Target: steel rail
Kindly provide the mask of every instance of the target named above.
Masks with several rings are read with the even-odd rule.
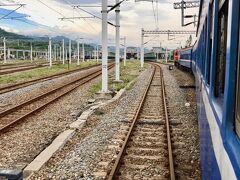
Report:
[[[0,68],[3,67],[17,66],[20,65],[30,65],[31,64],[30,61],[28,62],[20,62],[16,63],[15,61],[15,63],[13,62],[4,64],[0,64]],[[44,63],[43,60],[37,60],[32,63],[40,63],[38,64]],[[1,46],[0,49],[1,51]]]
[[[147,86],[145,90],[144,95],[143,95],[140,103],[139,104],[138,108],[136,112],[132,123],[125,140],[119,153],[118,154],[117,159],[116,159],[112,169],[108,177],[108,180],[110,180],[114,179],[115,176],[119,169],[121,160],[122,160],[123,155],[125,152],[127,145],[127,144],[129,141],[133,131],[133,129],[137,121],[138,116],[139,118],[140,111],[146,98],[147,93],[150,88],[150,86],[154,77],[155,71],[156,71],[156,67],[154,65],[154,69],[152,73]]]
[[[54,78],[58,78],[69,74],[75,73],[79,71],[90,69],[101,65],[92,65],[94,66],[86,67],[82,68],[69,71],[55,74],[56,75],[53,75],[45,77],[39,78],[32,80],[22,82],[11,85],[5,86],[0,88],[0,94],[2,94],[19,89],[25,87],[41,82],[42,82],[54,79]]]
[[[12,73],[25,71],[33,69],[46,67],[49,65],[47,64],[39,64],[39,65],[22,67],[16,68],[18,67],[14,68],[9,68],[9,71],[8,68],[4,69],[1,70],[5,70],[1,72],[0,70],[0,75],[12,74],[10,73]],[[53,63],[53,65],[59,64],[57,63]]]
[[[148,84],[137,110],[133,119],[133,121],[126,137],[120,151],[119,152],[113,166],[107,179],[109,180],[113,180],[115,176],[116,176],[121,164],[119,163],[121,162],[125,152],[126,152],[127,144],[129,141],[133,131],[133,129],[136,123],[140,113],[141,109],[146,98],[147,94],[149,90],[154,77],[154,75],[156,71],[156,67],[157,65],[160,69],[160,74],[161,78],[163,101],[166,121],[167,135],[168,144],[169,162],[170,180],[175,180],[175,175],[173,159],[171,143],[170,129],[169,126],[168,114],[166,101],[165,88],[164,82],[163,75],[161,68],[158,64],[150,63],[154,65],[154,69],[153,73],[152,73]]]
[[[0,66],[0,70],[7,70],[19,68],[29,67],[32,66],[30,67],[34,66],[38,66],[40,64],[20,64],[22,65],[17,65],[13,66],[15,65],[11,66]]]
[[[175,180],[175,174],[173,158],[172,147],[170,131],[168,113],[166,99],[166,92],[165,85],[164,81],[163,74],[161,67],[158,65],[160,68],[161,77],[162,89],[163,101],[165,114],[165,118],[167,131],[168,150],[169,160],[170,178],[171,180]]]
[[[43,103],[43,104],[36,108],[22,115],[20,113],[20,117],[17,118],[8,123],[0,128],[0,133],[7,131],[8,129],[17,123],[23,120],[27,117],[39,111],[43,108],[59,99],[60,98],[71,92],[77,88],[81,86],[101,75],[101,69],[87,74],[83,77],[79,78],[79,79],[66,84],[60,87],[56,88],[38,96],[31,99],[19,105],[15,106],[0,113],[0,120],[6,116],[9,115],[11,115],[11,113],[24,107],[25,106],[30,105],[30,104],[41,100],[41,99],[53,94],[58,91],[63,89],[63,88],[76,83],[80,81],[80,83],[76,85],[75,85],[65,92],[62,92],[64,93],[58,95],[51,100]],[[115,66],[112,64],[111,64],[108,69],[110,69]]]

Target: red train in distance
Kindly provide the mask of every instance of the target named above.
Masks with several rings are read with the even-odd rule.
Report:
[[[180,51],[178,49],[174,51],[174,61],[177,60],[181,59],[180,58]]]

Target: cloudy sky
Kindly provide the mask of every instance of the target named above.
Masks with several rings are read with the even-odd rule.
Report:
[[[17,3],[26,4],[25,6],[19,9],[5,18],[1,18],[19,6],[0,6],[0,27],[6,30],[26,35],[38,35],[42,36],[46,35],[51,36],[63,35],[75,39],[82,36],[86,41],[100,44],[101,40],[101,20],[96,18],[92,18],[69,20],[62,20],[59,18],[84,17],[91,17],[93,16],[77,8],[72,7],[75,5],[79,5],[86,11],[96,16],[101,17],[101,0],[0,0],[0,5],[7,5]],[[181,27],[181,11],[173,9],[173,2],[180,1],[180,0],[154,0],[154,3],[145,1],[139,2],[135,2],[135,0],[129,0],[121,4],[121,36],[127,36],[127,41],[129,46],[140,46],[141,28],[148,30],[155,30],[157,27],[161,30],[196,30],[192,25],[185,27]],[[170,37],[174,40],[168,41],[166,34],[156,37],[149,37],[145,39],[146,44],[148,47],[157,46],[161,43],[162,46],[175,47],[180,44],[184,45],[186,40],[189,35],[185,36],[180,36]],[[115,28],[109,25],[109,44],[113,43],[114,41]],[[109,21],[114,23],[115,19],[115,13],[113,10],[109,15]],[[188,9],[185,14],[198,14],[198,9]],[[109,5],[114,5],[115,0],[108,0]],[[98,7],[83,7],[85,6],[100,6]],[[13,19],[5,19],[11,17]]]

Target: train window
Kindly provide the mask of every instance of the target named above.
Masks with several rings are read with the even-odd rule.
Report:
[[[236,118],[235,122],[235,126],[236,132],[240,138],[240,75],[239,77],[240,69],[240,62],[239,64],[240,59],[239,57],[238,62],[238,71],[237,75],[238,73],[237,87],[237,91],[236,98],[237,96],[236,105],[236,109],[235,120]]]
[[[209,16],[210,20],[209,18],[210,22],[210,27],[209,25],[210,30],[208,31],[210,31],[209,40],[209,53],[207,59],[208,57],[207,72],[207,83],[210,84],[210,78],[211,62],[212,47],[213,37],[213,4],[211,4],[210,7],[210,18]]]
[[[240,25],[239,27],[239,34],[238,39],[239,43],[238,47],[239,51],[237,52],[239,52],[238,57],[238,63],[237,78],[237,83],[236,98],[236,106],[235,113],[236,111],[235,116],[235,130],[237,134],[239,137],[240,139]]]
[[[216,73],[215,90],[215,95],[216,97],[220,97],[224,95],[225,78],[226,60],[226,54],[227,36],[227,30],[228,12],[228,1],[225,1],[225,2],[220,11],[219,12],[219,16],[218,35],[218,44],[217,57],[217,61],[216,66],[217,64],[216,71],[217,69]]]

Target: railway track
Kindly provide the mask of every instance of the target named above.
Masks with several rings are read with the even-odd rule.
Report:
[[[43,93],[18,105],[6,110],[2,112],[0,112],[0,133],[7,131],[9,128],[22,121],[27,117],[28,117],[39,111],[43,108],[67,94],[79,87],[101,75],[101,68],[96,69],[98,70],[94,70],[85,74],[81,77],[72,81],[66,83],[61,86],[51,90],[45,93]],[[113,67],[115,65],[111,64],[110,63],[109,68],[109,69]]]
[[[0,75],[4,75],[13,73],[18,72],[24,71],[32,69],[40,68],[45,67],[50,65],[47,64],[30,64],[26,65],[13,66],[7,67],[0,67]],[[53,65],[55,65],[58,63],[53,63]]]
[[[0,94],[3,94],[9,92],[25,87],[41,82],[47,81],[50,80],[57,78],[62,77],[66,75],[73,74],[71,73],[76,73],[76,72],[88,69],[98,66],[101,66],[99,65],[94,65],[94,66],[82,68],[81,69],[77,69],[61,73],[60,73],[53,75],[45,77],[39,78],[32,80],[22,82],[11,85],[0,87]]]
[[[140,102],[134,109],[136,110],[133,114],[132,120],[127,122],[127,128],[125,128],[124,133],[125,137],[121,137],[120,144],[121,148],[117,150],[117,156],[113,162],[110,169],[106,170],[108,171],[106,178],[110,180],[114,179],[168,179],[175,180],[175,175],[171,140],[165,92],[164,82],[161,69],[159,65],[153,64],[154,68],[150,81]],[[119,140],[113,140],[116,142]]]

